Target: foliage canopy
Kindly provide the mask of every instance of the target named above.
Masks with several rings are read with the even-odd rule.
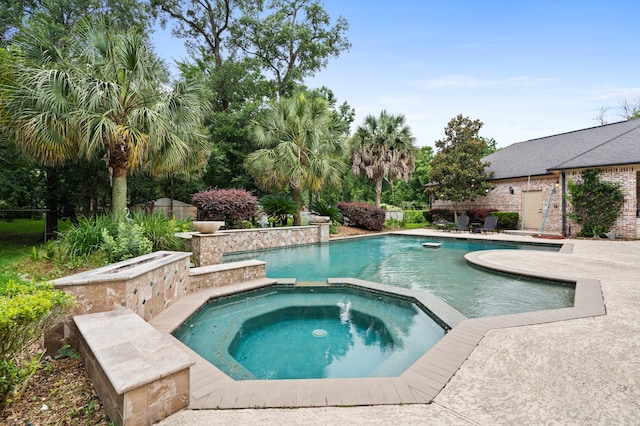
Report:
[[[104,155],[112,181],[112,211],[119,216],[126,205],[126,176],[143,166],[152,174],[160,174],[172,171],[194,172],[205,162],[209,152],[208,141],[200,125],[208,106],[200,96],[202,92],[197,84],[185,81],[179,82],[169,90],[164,90],[164,72],[161,64],[153,54],[144,38],[134,33],[120,33],[109,28],[103,23],[86,21],[76,27],[67,50],[60,50],[49,40],[36,36],[26,37],[20,45],[22,54],[13,70],[14,74],[13,83],[5,88],[7,114],[11,118],[13,137],[18,147],[24,154],[49,166],[57,166],[84,158],[89,159]]]
[[[385,180],[391,185],[394,179],[410,180],[413,171],[416,149],[413,144],[415,140],[408,125],[406,124],[404,115],[393,115],[383,110],[378,117],[371,115],[365,117],[364,124],[358,127],[352,139],[352,164],[351,169],[354,175],[365,176],[375,184],[376,207],[380,207],[383,180]]]
[[[458,203],[476,198],[485,195],[492,186],[486,181],[488,177],[485,170],[491,163],[481,161],[487,150],[487,139],[480,137],[479,132],[483,124],[480,120],[473,120],[459,115],[450,120],[445,130],[445,138],[435,142],[437,152],[431,162],[431,179],[433,184],[430,188],[435,194],[438,199],[452,201],[454,208],[454,214],[457,218],[457,207]]]
[[[272,103],[266,112],[252,123],[250,136],[260,148],[247,156],[246,165],[259,187],[274,191],[290,190],[294,202],[301,206],[301,195],[303,189],[316,194],[328,186],[337,185],[344,170],[344,164],[340,158],[346,151],[346,142],[341,136],[341,125],[330,112],[326,101],[318,97],[308,97],[302,92],[292,98],[282,98]],[[294,216],[294,225],[300,225],[300,216],[298,211]]]

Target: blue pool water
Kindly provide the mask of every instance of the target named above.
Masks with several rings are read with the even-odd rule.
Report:
[[[409,300],[383,293],[348,287],[299,287],[275,286],[234,295],[209,302],[174,332],[174,336],[235,380],[258,379],[345,378],[396,376],[400,374],[445,335],[444,328]]]
[[[478,250],[515,249],[558,251],[559,246],[529,245],[444,238],[440,239],[397,235],[380,236],[336,241],[326,243],[225,255],[224,262],[252,259],[267,261],[266,275],[271,278],[295,278],[299,282],[326,282],[327,278],[356,278],[401,287],[429,291],[444,300],[469,318],[569,307],[573,306],[574,294],[573,286],[489,272],[469,265],[464,258],[465,253]],[[437,242],[442,244],[441,248],[423,248],[423,242]]]

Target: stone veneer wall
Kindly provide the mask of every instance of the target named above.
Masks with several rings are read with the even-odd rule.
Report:
[[[204,266],[222,263],[222,254],[227,253],[307,244],[329,242],[329,223],[308,226],[286,227],[220,231],[213,234],[194,233],[191,238],[191,248],[195,264],[199,266]]]
[[[110,311],[124,307],[129,308],[145,320],[150,320],[182,297],[188,293],[190,266],[190,253],[180,252],[159,251],[92,270],[58,279],[53,281],[55,288],[69,293],[76,297],[78,304],[67,316],[65,320],[54,327],[46,334],[45,341],[48,353],[54,353],[62,339],[75,339],[76,331],[71,318],[76,315]]]
[[[210,288],[212,288],[264,278],[266,273],[266,262],[255,260],[242,261],[224,264],[204,266],[191,269],[189,292],[194,292]]]

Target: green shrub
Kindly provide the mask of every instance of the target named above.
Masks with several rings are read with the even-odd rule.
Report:
[[[403,219],[405,223],[426,223],[426,218],[425,214],[426,210],[403,210]]]
[[[0,349],[3,355],[0,364],[0,409],[11,401],[13,393],[20,389],[37,369],[42,354],[29,355],[26,349],[41,338],[45,330],[72,307],[75,303],[72,296],[64,292],[54,289],[51,284],[10,280],[0,283]]]
[[[152,251],[166,250],[175,251],[189,251],[187,240],[174,235],[177,233],[190,231],[192,227],[192,222],[188,220],[182,220],[170,219],[160,214],[154,214],[136,213],[133,219],[135,223],[143,227],[145,236],[152,242]]]
[[[119,222],[117,233],[115,237],[109,234],[108,230],[103,228],[102,233],[103,242],[101,247],[110,262],[116,262],[146,254],[151,253],[153,249],[153,244],[150,239],[145,236],[145,229],[143,225],[134,223]]]
[[[66,231],[59,234],[57,240],[51,240],[45,245],[44,249],[45,257],[60,263],[68,263],[72,265],[79,265],[86,261],[87,258],[100,250],[103,241],[102,230],[106,229],[109,235],[114,235],[117,233],[118,221],[111,216],[107,215],[90,218],[80,217],[77,225],[73,226]]]
[[[385,219],[384,227],[388,229],[391,229],[396,230],[404,227],[405,222],[403,221],[398,220],[396,219],[390,218],[386,220]]]
[[[519,218],[519,214],[516,212],[507,212],[495,211],[490,214],[493,216],[498,216],[497,229],[503,230],[507,229],[509,230],[516,229]]]
[[[608,232],[615,223],[622,211],[624,200],[624,195],[619,183],[600,181],[598,170],[587,170],[582,173],[582,182],[577,183],[569,181],[568,188],[569,192],[568,199],[574,211],[566,216],[583,225],[579,235],[585,237],[592,237],[596,238]]]
[[[332,225],[340,224],[342,221],[342,215],[337,207],[323,200],[319,199],[313,202],[311,206],[312,211],[320,216],[326,216],[330,218]],[[337,233],[337,227],[336,230]]]
[[[188,251],[188,244],[186,240],[175,235],[178,232],[183,232],[191,230],[191,221],[170,219],[158,214],[149,215],[144,213],[135,213],[132,218],[133,222],[120,223],[110,215],[91,218],[80,218],[78,224],[59,234],[58,238],[47,243],[40,252],[45,258],[73,269],[84,266],[88,263],[104,264],[107,259],[115,259],[124,260],[128,253],[139,253],[146,252],[146,247],[133,247],[142,241],[145,245],[147,240],[151,242],[152,251],[164,250],[179,251]],[[132,245],[126,250],[124,240],[132,240],[132,232],[131,223],[139,225],[136,232],[142,231],[144,239],[139,242],[137,236],[133,241],[129,241],[126,245]],[[31,255],[38,256],[38,250]],[[124,231],[125,235],[118,235]]]
[[[381,208],[388,212],[399,212],[403,211],[403,209],[399,207],[393,205],[382,203],[381,204]]]
[[[287,225],[288,216],[296,213],[300,211],[300,207],[290,196],[283,194],[271,194],[265,196],[260,199],[260,204],[264,210],[268,213],[269,217],[273,219],[273,224],[276,226],[283,226]]]

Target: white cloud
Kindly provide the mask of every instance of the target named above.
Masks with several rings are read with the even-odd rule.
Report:
[[[625,100],[630,101],[634,101],[640,98],[640,87],[626,87],[604,86],[600,86],[598,87],[594,87],[587,89],[591,94],[593,99],[603,101],[619,101],[621,102]]]

